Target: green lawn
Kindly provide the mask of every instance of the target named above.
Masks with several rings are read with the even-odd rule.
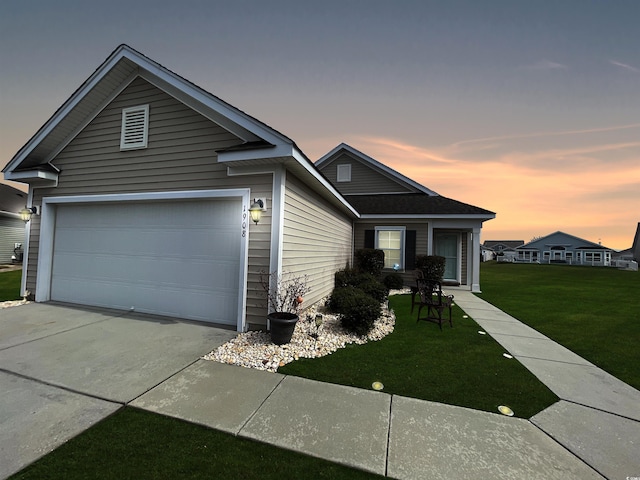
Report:
[[[488,262],[481,265],[481,292],[478,296],[500,308],[635,388],[640,389],[640,283],[640,272],[622,271],[614,268],[559,265],[517,264]]]
[[[193,479],[289,479],[305,477],[311,479],[350,479],[383,478],[376,475],[283,449],[241,438],[201,426],[129,407],[125,407],[11,477],[12,480],[83,479],[127,480],[150,479],[156,480]]]
[[[480,335],[478,326],[473,320],[463,318],[463,311],[455,306],[453,329],[445,324],[441,332],[436,324],[416,321],[417,311],[410,315],[410,296],[405,295],[390,297],[390,305],[396,313],[396,326],[394,332],[380,341],[359,345],[351,345],[328,356],[315,359],[302,359],[279,368],[278,372],[328,382],[370,389],[373,381],[383,382],[385,392],[393,394],[496,412],[499,405],[507,405],[513,409],[517,417],[528,418],[557,401],[557,397],[517,361],[503,357],[504,349],[488,335]]]
[[[20,294],[20,288],[22,271],[21,269],[4,272],[0,270],[0,301],[19,300],[21,299]]]

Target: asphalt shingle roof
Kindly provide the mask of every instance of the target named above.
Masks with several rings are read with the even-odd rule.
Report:
[[[496,213],[439,195],[434,196],[421,193],[410,193],[408,194],[387,194],[365,195],[345,195],[345,199],[361,214],[397,215],[408,214],[450,214],[473,215],[494,215]]]

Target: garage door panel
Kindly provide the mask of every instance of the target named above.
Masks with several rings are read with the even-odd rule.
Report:
[[[134,307],[135,311],[236,325],[238,311],[241,244],[241,201],[237,199],[218,199],[198,202],[163,202],[128,204],[60,205],[57,210],[54,246],[51,296],[53,300],[122,309]]]

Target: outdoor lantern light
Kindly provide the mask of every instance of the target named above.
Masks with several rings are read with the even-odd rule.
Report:
[[[26,207],[22,209],[19,213],[21,217],[22,220],[26,223],[30,221],[32,216],[33,215],[37,214],[37,207],[33,206],[31,207]]]
[[[260,221],[263,208],[264,208],[264,204],[262,200],[260,199],[255,199],[249,210],[252,221],[256,224]]]

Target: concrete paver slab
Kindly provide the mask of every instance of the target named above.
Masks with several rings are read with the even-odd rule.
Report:
[[[223,364],[211,361],[201,360],[194,364],[132,402],[132,406],[197,423],[232,433],[236,435],[283,379],[283,375]]]
[[[388,461],[388,476],[403,479],[461,479],[465,478],[500,479],[580,480],[603,478],[593,470],[572,455],[526,420],[514,418],[447,405],[394,396],[392,402],[392,413]]]
[[[279,446],[384,475],[385,469],[391,396],[384,393],[325,383],[294,377],[286,377],[241,431],[239,435]]]
[[[591,363],[564,347],[547,338],[532,338],[519,336],[498,334],[492,334],[492,337],[508,350],[511,354],[518,357],[526,357],[543,359],[550,361],[570,363],[594,367]]]
[[[518,357],[519,361],[561,399],[584,405],[640,421],[640,392],[599,368],[526,357]]]
[[[22,306],[2,309],[0,316],[0,350],[17,345],[92,323],[106,320],[114,315],[105,313],[106,312],[85,310],[53,305],[34,303],[30,303]]]
[[[0,367],[26,376],[109,400],[125,403],[130,401],[190,364],[198,358],[235,336],[235,332],[212,327],[207,325],[176,321],[154,317],[127,318],[123,317],[113,317],[18,346],[0,351]]]
[[[527,338],[548,339],[548,337],[533,329],[519,322],[506,321],[502,320],[492,320],[474,317],[473,318],[474,321],[479,324],[481,328],[492,335],[497,334],[519,336]]]
[[[120,405],[77,394],[2,372],[0,372],[0,444],[0,478],[5,478],[31,463],[118,409]]]
[[[601,411],[563,401],[560,401],[536,415],[530,421],[536,425],[560,443],[570,451],[609,479],[622,479],[640,476],[640,423]]]

